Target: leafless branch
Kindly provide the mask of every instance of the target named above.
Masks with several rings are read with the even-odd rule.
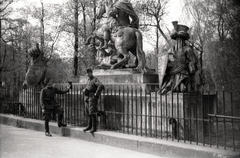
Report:
[[[0,8],[0,13],[2,13],[5,9],[6,11],[7,7],[13,2],[12,0],[10,1],[1,9]]]
[[[50,54],[50,55],[47,60],[47,63],[52,57],[54,49],[54,45],[55,45],[60,34],[62,30],[62,28],[63,27],[59,26],[58,30],[55,35],[53,39],[53,41],[51,45]]]

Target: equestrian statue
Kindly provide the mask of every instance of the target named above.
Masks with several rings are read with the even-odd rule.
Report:
[[[145,52],[143,51],[142,36],[141,32],[138,30],[139,26],[139,20],[137,15],[133,9],[131,3],[127,0],[121,0],[115,3],[100,2],[99,7],[99,12],[97,15],[97,19],[103,19],[103,23],[97,29],[93,31],[92,35],[88,38],[85,44],[89,45],[92,38],[97,38],[100,42],[99,50],[108,49],[111,44],[113,45],[116,50],[115,56],[117,56],[115,60],[117,62],[111,62],[106,68],[115,69],[125,67],[127,68],[128,62],[130,58],[130,52],[136,57],[135,66],[131,68],[136,68],[140,72],[146,72],[145,65],[146,65]],[[102,16],[105,14],[107,17]]]

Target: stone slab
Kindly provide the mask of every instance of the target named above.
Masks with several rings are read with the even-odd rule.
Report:
[[[101,80],[101,82],[105,84],[118,83],[158,83],[158,76],[157,74],[152,72],[144,73],[139,73],[135,70],[137,69],[125,69],[121,70],[94,70],[93,73],[94,76]],[[79,81],[79,83],[86,83],[88,78],[86,74],[85,76],[80,76]]]
[[[207,158],[236,158],[240,156],[240,153],[232,151],[206,147],[192,144],[188,144],[179,142],[169,141],[159,139],[151,138],[147,138],[133,135],[129,135],[120,133],[105,131],[98,131],[93,135],[88,132],[86,133],[82,132],[83,128],[78,127],[70,126],[63,128],[58,128],[56,123],[50,122],[50,130],[51,132],[59,135],[66,136],[102,144],[138,151],[140,152],[153,154],[166,157],[189,158],[198,158],[202,157]],[[39,131],[44,131],[44,125],[43,121],[24,118],[10,115],[0,114],[0,123],[9,125],[13,126],[22,127],[27,129],[31,129]]]

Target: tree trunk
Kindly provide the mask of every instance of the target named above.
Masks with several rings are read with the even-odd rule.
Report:
[[[78,43],[79,39],[78,38],[78,19],[79,15],[78,10],[78,0],[74,0],[74,5],[75,3],[74,10],[74,35],[75,39],[74,46],[74,66],[73,64],[74,68],[74,76],[77,76],[78,68],[78,46],[79,48]]]
[[[86,4],[85,2],[81,2],[82,9],[83,23],[83,30],[84,28],[83,37],[84,43],[86,42],[87,38],[87,27],[86,12]],[[83,63],[85,67],[84,68],[88,67],[87,66],[87,63],[84,58],[80,58],[81,61],[82,59],[82,63]],[[82,52],[84,55],[87,54],[87,47],[89,47],[84,45],[85,49],[82,49],[83,52]],[[79,69],[81,70],[80,66]]]
[[[16,70],[13,70],[13,86],[16,86],[17,84],[17,77]],[[12,57],[13,63],[15,63],[15,51],[14,47],[13,42],[14,37],[12,37],[12,42],[11,40],[12,44],[12,53],[13,57],[12,55],[13,59]]]
[[[170,41],[167,37],[163,31],[160,26],[160,21],[159,17],[155,15],[155,17],[154,15],[157,25],[156,26],[157,32],[156,30],[157,40],[156,47],[157,51],[157,55],[159,52],[158,48],[159,49],[158,45],[159,43],[158,44],[159,38],[158,40],[159,36],[159,31],[160,33],[166,41],[170,47],[171,49],[172,47],[172,45]]]
[[[159,35],[158,28],[156,28],[156,54],[159,54]]]
[[[93,49],[88,48],[87,56],[88,60],[88,62],[87,60],[88,64],[87,67],[92,68],[95,64],[95,57],[97,50],[95,49]],[[92,33],[96,28],[96,18],[95,20],[96,14],[96,0],[93,0],[93,13],[92,28]],[[96,44],[95,43],[95,39],[93,38],[91,43],[93,46],[95,48]]]
[[[96,27],[96,18],[95,20],[96,14],[96,0],[93,0],[93,6],[94,4],[93,9],[94,16],[93,14],[94,17],[93,18],[93,24],[92,31],[94,31]]]
[[[87,38],[87,34],[86,21],[86,5],[82,3],[82,7],[83,21],[84,35],[84,41],[85,43]]]
[[[44,53],[44,7],[42,2],[41,1],[42,8],[42,12],[40,22],[41,20],[41,38],[40,36],[41,40],[40,38],[41,44],[41,52]]]
[[[0,18],[0,84],[2,84],[2,21]]]
[[[162,30],[159,24],[160,20],[158,23],[157,21],[157,27],[159,31],[168,44],[170,47],[171,49],[172,47],[172,45],[170,41]]]

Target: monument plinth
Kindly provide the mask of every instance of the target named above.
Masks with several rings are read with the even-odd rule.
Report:
[[[120,86],[125,89],[129,86],[138,87],[138,88],[141,87],[143,91],[143,92],[150,93],[150,92],[155,90],[155,89],[158,84],[158,76],[155,72],[154,70],[150,69],[146,70],[148,71],[144,73],[140,73],[135,69],[117,69],[111,70],[95,69],[97,70],[93,70],[93,75],[99,79],[104,85],[105,87],[109,86],[113,88],[115,87],[119,87]],[[80,76],[79,83],[82,84],[86,84],[89,76],[85,75],[84,76]]]
[[[120,69],[110,70],[96,69],[98,70],[93,70],[93,75],[99,79],[103,84],[125,84],[123,83],[130,84],[145,84],[154,83],[158,83],[158,75],[153,71],[155,70],[148,70],[148,72],[144,73],[138,73],[136,69]],[[84,76],[80,76],[79,84],[80,83],[86,83],[88,78],[86,75]]]

